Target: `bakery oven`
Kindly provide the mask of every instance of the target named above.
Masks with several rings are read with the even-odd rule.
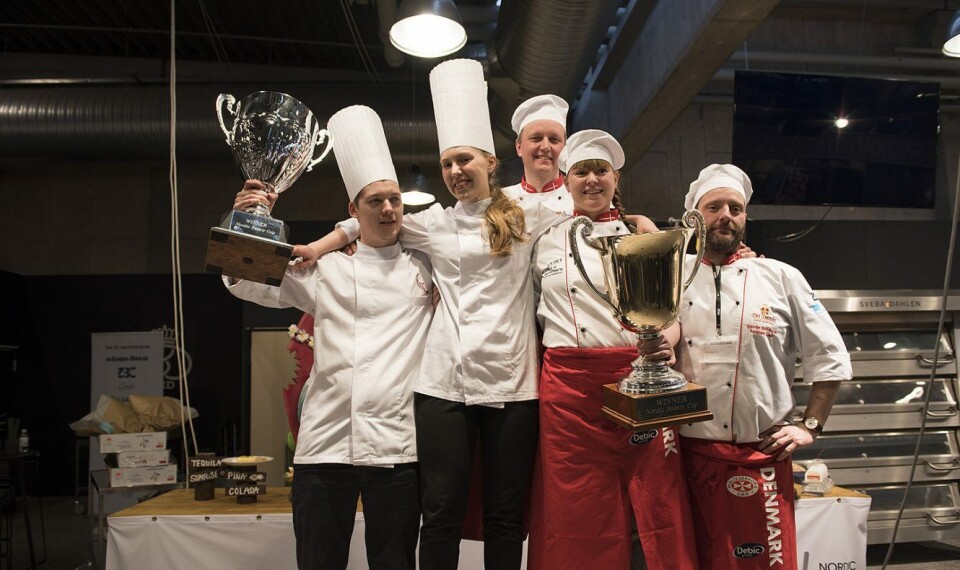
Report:
[[[868,543],[888,543],[911,469],[915,476],[897,538],[897,542],[960,539],[960,467],[958,385],[955,353],[960,297],[947,298],[948,313],[943,333],[937,338],[937,325],[941,298],[938,293],[921,291],[817,291],[818,296],[839,327],[852,360],[854,379],[843,384],[823,433],[813,445],[794,454],[794,460],[801,463],[819,457],[825,461],[836,484],[869,494],[873,498],[868,523]],[[806,408],[810,385],[802,383],[803,373],[802,362],[798,362],[797,379],[793,392],[797,402],[797,417]],[[922,419],[926,418],[926,428],[915,467],[912,461]],[[929,409],[923,415],[923,405],[927,390],[931,390]],[[928,386],[931,370],[936,376],[932,386]],[[939,344],[939,353],[934,361],[934,348]]]

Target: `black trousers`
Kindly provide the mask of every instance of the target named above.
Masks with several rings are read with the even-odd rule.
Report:
[[[334,464],[296,464],[292,492],[293,521],[296,543],[298,569],[303,570],[341,570],[347,567],[350,542],[355,520],[358,497],[362,496],[365,527],[365,545],[370,569],[414,569],[418,530],[420,521],[419,490],[419,470],[417,462],[389,467],[375,467]]]
[[[521,568],[523,533],[522,521],[538,437],[538,402],[534,400],[507,404],[501,409],[475,405],[471,406],[416,393],[415,402],[418,454],[421,470],[423,524],[421,528],[419,558],[421,570],[454,570],[458,566],[460,537],[466,511],[475,448],[479,439],[483,483],[482,496],[485,569],[490,570],[512,570]]]

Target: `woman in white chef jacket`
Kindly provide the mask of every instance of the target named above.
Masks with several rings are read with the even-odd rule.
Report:
[[[523,537],[522,519],[537,442],[538,408],[537,402],[538,348],[530,273],[533,243],[545,230],[567,218],[538,204],[518,205],[500,190],[494,176],[498,166],[490,127],[486,85],[480,63],[470,60],[450,60],[435,67],[430,75],[444,184],[459,202],[451,209],[436,204],[426,211],[405,216],[399,239],[404,247],[426,252],[434,267],[434,281],[442,297],[430,329],[415,398],[418,456],[421,468],[423,522],[419,547],[421,568],[456,569],[475,449],[482,467],[484,561],[487,568],[520,568]],[[356,224],[347,220],[337,230],[310,245],[316,256],[341,247],[357,237]]]
[[[675,429],[663,428],[633,433],[602,417],[601,387],[625,377],[637,355],[637,335],[624,330],[614,319],[608,307],[589,289],[573,262],[568,233],[572,220],[551,229],[536,245],[533,272],[539,300],[537,312],[545,349],[540,380],[540,458],[532,492],[528,562],[530,569],[631,568],[631,516],[635,519],[649,569],[696,568],[696,552],[686,488]],[[574,215],[588,216],[594,223],[593,237],[632,233],[620,204],[618,186],[624,154],[617,140],[601,130],[583,130],[571,136],[559,158],[574,205]],[[578,248],[585,268],[595,284],[604,283],[600,255],[581,240]],[[676,324],[666,331],[655,358],[672,358],[672,346],[680,335]],[[658,230],[649,219],[639,216],[640,232]]]

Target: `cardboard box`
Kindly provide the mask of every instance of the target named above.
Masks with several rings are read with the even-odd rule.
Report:
[[[166,444],[167,436],[166,432],[144,432],[140,433],[120,434],[104,434],[99,436],[99,445],[100,453],[113,453],[131,451],[138,451],[161,450],[166,448]]]
[[[138,451],[117,452],[117,468],[125,468],[151,466],[161,466],[170,464],[170,450],[162,449],[164,450]]]
[[[124,487],[158,485],[175,483],[177,479],[177,466],[173,464],[162,466],[135,467],[129,468],[113,468],[109,469],[110,483],[111,487]]]

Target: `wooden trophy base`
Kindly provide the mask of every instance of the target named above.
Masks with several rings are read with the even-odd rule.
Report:
[[[626,394],[619,391],[618,384],[608,384],[603,386],[602,397],[603,406],[602,411],[607,418],[624,427],[633,431],[651,428],[674,426],[710,420],[714,416],[707,408],[706,387],[688,382],[683,388],[675,391],[653,394]]]
[[[241,279],[275,286],[279,286],[289,265],[294,247],[285,243],[246,234],[218,227],[211,227],[206,258],[206,271]]]

